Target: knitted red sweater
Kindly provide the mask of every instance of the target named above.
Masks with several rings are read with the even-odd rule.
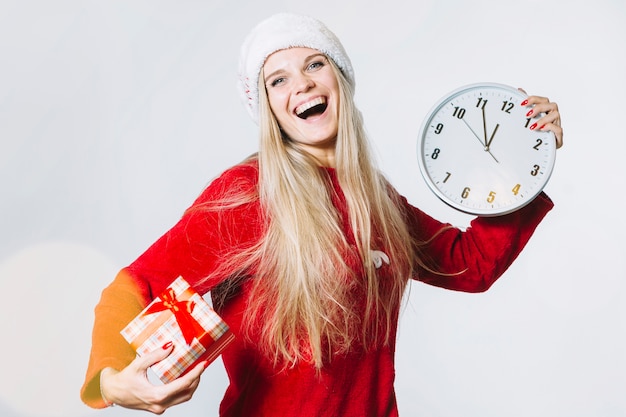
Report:
[[[99,371],[105,367],[123,369],[136,355],[118,332],[157,295],[178,276],[182,276],[201,293],[206,293],[220,283],[218,279],[199,282],[217,268],[221,258],[235,245],[248,245],[259,240],[263,231],[262,216],[258,202],[253,202],[223,213],[218,227],[216,215],[203,211],[187,212],[182,219],[133,263],[122,271],[104,291],[96,308],[91,355],[81,396],[85,403],[96,408],[104,407],[99,388]],[[387,346],[371,350],[359,349],[337,357],[317,375],[313,367],[305,362],[279,373],[254,347],[239,336],[223,353],[223,360],[230,382],[220,407],[220,416],[293,416],[390,417],[398,415],[394,389],[394,363],[395,341]],[[444,276],[421,270],[415,278],[426,283],[450,289],[469,292],[486,291],[508,267],[521,251],[541,220],[552,207],[551,201],[542,193],[535,201],[519,211],[500,217],[475,219],[465,232],[452,227],[439,234],[428,248],[428,254],[437,264],[442,272],[466,271],[460,275]],[[229,188],[255,189],[259,173],[255,163],[232,167],[211,183],[195,202],[194,206],[213,200]],[[239,292],[219,312],[237,335],[240,331],[242,314],[248,299],[249,288],[244,283]],[[428,240],[445,226],[404,201],[412,216],[412,231],[419,240]],[[346,207],[339,197],[335,202],[338,212],[345,217]],[[342,195],[333,170],[328,170],[338,196]]]

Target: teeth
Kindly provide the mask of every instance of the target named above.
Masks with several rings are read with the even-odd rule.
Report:
[[[325,104],[326,100],[324,97],[318,97],[308,102],[303,104],[295,109],[297,115],[300,115],[313,107],[321,104]]]

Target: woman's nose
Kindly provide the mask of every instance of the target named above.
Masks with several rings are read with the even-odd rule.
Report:
[[[315,85],[314,81],[307,75],[306,74],[302,74],[297,77],[296,82],[296,88],[297,92],[305,92],[307,91]]]

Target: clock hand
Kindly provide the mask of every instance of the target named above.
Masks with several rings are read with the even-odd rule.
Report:
[[[486,146],[488,150],[495,136],[495,134],[499,127],[499,125],[498,123],[495,127],[493,132],[489,140],[486,145]]]
[[[461,119],[470,130],[481,144],[482,145],[485,147],[486,145],[486,143],[483,143],[483,142],[476,133],[467,122],[465,119]]]
[[[486,148],[485,151],[489,153],[495,161],[497,163],[499,163],[498,159],[497,159],[489,149],[490,148]]]
[[[495,136],[495,134],[499,127],[499,123],[498,125],[497,123],[492,134],[485,147],[485,151],[489,153],[498,164],[499,162],[491,152],[490,150],[490,146]]]
[[[466,119],[462,119],[465,124],[470,130],[481,144],[483,147],[484,151],[488,152],[497,163],[499,163],[499,162],[491,152],[489,148],[488,144],[483,143],[483,142],[476,133],[469,125],[465,120]],[[500,124],[498,124],[495,129],[493,134],[492,135],[490,141],[487,143],[491,143],[491,139],[492,140],[496,130],[498,129],[499,125]]]
[[[489,144],[488,146],[487,135],[486,124],[485,109],[483,104],[482,109],[483,126],[484,136],[484,146],[488,148]]]

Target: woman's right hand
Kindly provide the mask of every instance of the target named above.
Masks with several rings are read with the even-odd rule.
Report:
[[[159,415],[163,413],[169,408],[177,404],[190,400],[198,386],[201,375],[208,365],[206,361],[201,362],[183,376],[169,383],[162,385],[154,385],[148,380],[147,369],[152,365],[166,358],[172,351],[174,346],[168,342],[162,349],[158,349],[148,354],[133,360],[127,367],[120,371],[110,368],[103,369],[100,376],[101,392],[105,400],[125,408],[145,410]]]

